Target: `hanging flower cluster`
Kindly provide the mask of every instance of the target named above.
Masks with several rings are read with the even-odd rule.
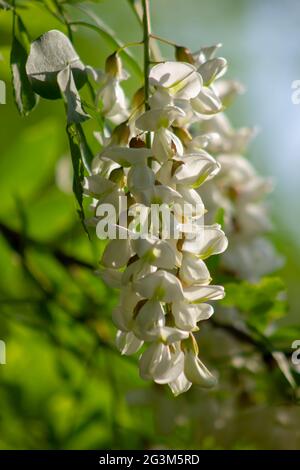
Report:
[[[214,181],[207,185],[202,196],[208,209],[208,220],[215,220],[216,214],[222,207],[224,211],[224,227],[230,242],[228,249],[222,257],[222,265],[240,278],[256,281],[262,276],[271,272],[281,267],[283,260],[276,252],[272,244],[264,235],[272,228],[264,198],[272,189],[273,184],[270,178],[264,178],[258,174],[249,160],[243,156],[245,152],[247,145],[256,131],[248,128],[242,128],[238,130],[233,129],[228,118],[223,112],[208,121],[203,121],[201,127],[208,135],[207,149],[221,165],[221,169]],[[218,89],[223,102],[228,102],[236,92],[241,91],[242,87],[236,83],[224,80],[218,83]]]
[[[226,71],[226,61],[222,58],[211,58],[216,48],[204,48],[198,53],[190,57],[182,50],[190,62],[169,61],[157,64],[149,71],[150,95],[146,110],[134,109],[130,118],[115,128],[102,151],[93,161],[93,174],[85,179],[85,193],[93,198],[98,237],[103,237],[103,227],[107,223],[109,240],[101,260],[103,279],[111,286],[121,288],[120,302],[113,314],[113,320],[118,329],[116,343],[122,354],[132,354],[143,348],[139,360],[140,374],[143,379],[152,380],[160,384],[168,384],[175,395],[187,391],[193,383],[205,387],[212,387],[216,382],[216,378],[198,358],[198,346],[192,332],[198,331],[198,322],[209,319],[213,312],[213,307],[206,302],[223,298],[224,290],[222,286],[210,285],[211,279],[205,261],[209,256],[223,252],[227,246],[227,239],[219,224],[205,225],[203,219],[205,211],[201,197],[201,187],[220,172],[220,165],[204,148],[208,142],[203,134],[192,139],[189,129],[191,125],[213,116],[222,110],[222,103],[214,87],[214,81]],[[103,102],[108,103],[110,97],[119,95],[119,80],[111,76],[101,90]],[[168,213],[171,230],[166,232],[162,217],[153,218],[152,207],[159,205]],[[108,117],[114,121],[113,108],[120,117],[120,106],[110,106]],[[108,218],[103,216],[110,206],[114,209]],[[185,214],[184,207],[189,207],[189,218]],[[117,70],[120,77],[120,63],[118,58]],[[121,111],[126,112],[125,103]]]

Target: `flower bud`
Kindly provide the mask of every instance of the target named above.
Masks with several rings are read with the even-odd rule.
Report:
[[[173,127],[173,130],[175,134],[187,148],[188,144],[189,145],[192,140],[192,136],[191,135],[187,129],[182,127]]]
[[[177,61],[191,63],[189,64],[194,64],[194,59],[190,50],[189,49],[189,48],[182,46],[176,46],[175,51],[175,56]]]
[[[106,73],[107,73],[114,77],[118,77],[121,75],[122,69],[122,63],[120,58],[117,53],[118,52],[114,52],[114,53],[107,57],[105,64],[105,69]]]
[[[112,133],[111,139],[111,143],[115,145],[127,145],[130,135],[130,129],[128,125],[127,121],[116,126]]]
[[[111,181],[118,184],[119,183],[121,183],[124,177],[124,173],[122,168],[115,168],[111,173],[109,178],[110,180]]]
[[[141,106],[143,103],[145,99],[144,94],[144,87],[140,87],[133,96],[132,100],[132,104],[133,108],[137,108]]]

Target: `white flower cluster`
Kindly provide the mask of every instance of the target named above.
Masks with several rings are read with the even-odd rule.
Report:
[[[212,280],[204,260],[212,255],[222,253],[227,247],[227,240],[219,224],[197,225],[200,235],[191,229],[191,225],[186,223],[181,209],[186,204],[193,208],[191,215],[192,220],[203,220],[204,209],[201,197],[202,185],[217,175],[221,165],[204,149],[208,144],[210,135],[202,134],[192,138],[190,126],[211,118],[224,109],[214,81],[225,72],[227,65],[224,58],[212,58],[217,47],[201,49],[197,54],[184,56],[185,62],[171,61],[156,64],[149,72],[150,96],[147,110],[141,114],[141,109],[133,110],[130,118],[115,128],[101,153],[93,161],[93,174],[85,180],[85,193],[94,198],[95,222],[99,221],[103,215],[99,208],[109,204],[115,208],[118,218],[112,222],[118,229],[118,237],[107,244],[101,260],[103,279],[111,286],[121,288],[120,302],[113,314],[113,320],[118,329],[116,342],[121,353],[128,355],[144,348],[139,360],[140,374],[143,379],[152,380],[160,384],[168,384],[175,395],[187,391],[193,383],[205,387],[211,387],[216,383],[216,379],[198,357],[198,346],[192,333],[198,330],[198,322],[209,319],[214,309],[207,301],[221,299],[224,295],[223,287],[209,284]],[[164,238],[162,221],[145,220],[149,234],[138,237],[141,221],[139,215],[142,209],[147,212],[154,203],[167,207],[174,225],[180,234],[179,238]],[[121,196],[127,198],[126,218],[130,223],[130,228],[125,228],[121,222],[122,210],[120,206]],[[113,86],[119,87],[119,83],[106,81],[106,88],[111,96]],[[117,106],[116,115],[128,111]],[[113,120],[113,113],[111,108],[109,117]]]
[[[281,267],[283,262],[281,258],[276,252],[271,242],[264,235],[272,228],[264,198],[272,189],[272,180],[258,175],[252,164],[244,155],[248,143],[256,131],[248,128],[242,128],[238,130],[233,129],[227,117],[223,112],[208,121],[203,121],[201,126],[208,136],[207,150],[212,154],[221,165],[221,169],[214,181],[207,185],[202,196],[208,211],[208,220],[215,220],[217,212],[222,208],[224,212],[224,228],[229,239],[229,247],[222,257],[222,266],[240,278],[256,281],[262,276],[271,272]],[[221,97],[226,102],[226,94],[232,94],[238,89],[235,83],[222,81],[218,84]]]

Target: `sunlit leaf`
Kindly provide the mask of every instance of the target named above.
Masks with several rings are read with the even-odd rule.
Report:
[[[8,10],[12,9],[12,6],[10,4],[3,0],[0,0],[0,9]]]
[[[76,198],[79,206],[78,213],[81,221],[85,229],[84,219],[83,200],[83,189],[82,185],[84,177],[84,165],[82,157],[81,149],[82,141],[80,133],[78,130],[77,124],[71,124],[67,126],[67,131],[69,142],[70,151],[72,160],[73,170],[73,191]]]
[[[74,79],[72,70],[70,65],[59,72],[57,76],[57,81],[58,85],[66,103],[67,111],[67,120],[68,124],[75,123],[79,123],[89,119],[89,116],[82,108],[80,96],[76,87]]]
[[[24,24],[19,16],[14,15],[13,37],[10,60],[11,66],[13,86],[15,101],[19,111],[22,115],[27,115],[35,106],[37,102],[37,97],[34,92],[28,79],[26,72],[27,48],[29,43],[28,34],[24,25]]]
[[[35,92],[41,96],[48,99],[56,99],[61,98],[61,93],[57,82],[58,74],[70,66],[74,80],[77,89],[80,89],[85,83],[87,79],[84,66],[68,37],[58,30],[50,30],[42,35],[31,44],[30,53],[26,65],[26,70],[30,81]]]

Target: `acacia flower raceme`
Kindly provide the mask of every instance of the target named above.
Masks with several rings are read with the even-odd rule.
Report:
[[[113,320],[118,330],[116,344],[122,354],[128,355],[141,351],[139,362],[140,375],[143,379],[169,385],[175,395],[188,391],[193,383],[207,388],[216,385],[216,378],[198,358],[198,346],[193,334],[199,329],[199,323],[209,319],[214,311],[209,302],[224,298],[224,287],[209,284],[212,280],[205,261],[210,256],[221,253],[227,249],[227,238],[218,224],[204,225],[205,209],[201,198],[202,187],[215,178],[221,167],[219,162],[202,147],[188,148],[189,137],[187,123],[191,124],[203,119],[201,114],[214,115],[222,109],[215,94],[212,82],[223,73],[226,63],[225,59],[213,60],[203,55],[195,64],[168,61],[154,66],[149,73],[150,93],[149,101],[150,109],[131,115],[126,125],[130,131],[125,140],[116,141],[116,134],[112,135],[94,162],[92,175],[86,178],[84,189],[86,194],[93,197],[94,219],[99,234],[104,215],[100,209],[102,204],[109,201],[119,214],[112,223],[117,232],[117,238],[109,241],[102,256],[100,274],[109,285],[120,288],[120,302],[113,312]],[[173,231],[165,233],[162,212],[156,219],[152,217],[152,208],[157,205],[168,214]],[[118,199],[121,194],[126,197],[127,203],[125,218],[120,215],[120,204]],[[150,146],[146,146],[146,135],[150,135]],[[186,205],[190,208],[188,217],[184,210]],[[207,103],[199,113],[201,102]]]

